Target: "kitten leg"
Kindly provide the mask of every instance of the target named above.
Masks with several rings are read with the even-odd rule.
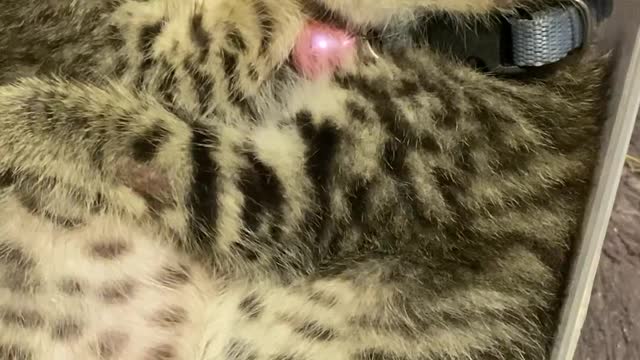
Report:
[[[5,189],[0,195],[11,194],[33,213],[53,219],[82,220],[93,214],[106,212],[137,218],[155,215],[168,207],[184,207],[184,193],[188,192],[192,176],[192,150],[198,146],[205,147],[208,135],[196,128],[190,119],[179,119],[148,96],[133,93],[115,85],[102,88],[58,80],[25,79],[15,84],[0,87],[0,187]],[[61,221],[68,225],[78,221]],[[203,144],[194,144],[197,139]]]

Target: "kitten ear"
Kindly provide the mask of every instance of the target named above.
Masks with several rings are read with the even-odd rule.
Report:
[[[495,12],[509,11],[519,6],[526,6],[536,2],[541,3],[546,0],[307,0],[306,3],[316,3],[315,6],[320,6],[346,20],[353,25],[366,28],[377,27],[382,27],[392,24],[405,24],[415,21],[417,16],[427,13],[446,13],[468,17],[488,15]]]

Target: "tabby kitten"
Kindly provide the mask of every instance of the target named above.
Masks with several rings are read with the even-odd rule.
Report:
[[[553,332],[569,247],[580,222],[596,152],[603,99],[604,61],[593,56],[573,59],[531,83],[488,76],[424,48],[359,53],[357,59],[332,76],[310,81],[298,75],[289,65],[289,54],[304,22],[316,16],[362,34],[374,29],[399,29],[423,15],[442,12],[463,18],[488,16],[544,1],[474,0],[120,0],[3,0],[0,12],[0,360],[78,359],[175,360],[331,360],[544,359]]]

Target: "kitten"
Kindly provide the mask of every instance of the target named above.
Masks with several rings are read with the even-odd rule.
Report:
[[[299,76],[288,63],[289,55],[303,24],[315,16],[360,33],[409,24],[424,14],[444,12],[467,18],[488,16],[537,3],[497,0],[298,1],[294,0],[5,1],[0,12],[0,129],[0,359],[170,359],[227,360],[542,359],[553,334],[569,249],[579,225],[595,160],[604,100],[605,61],[592,55],[569,60],[534,82],[495,78],[423,48],[379,52],[377,58],[361,55],[354,63],[327,78],[311,81]]]

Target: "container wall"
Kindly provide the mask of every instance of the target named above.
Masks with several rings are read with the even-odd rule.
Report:
[[[593,284],[599,261],[602,247],[624,164],[640,102],[640,0],[614,0],[614,10],[612,15],[601,27],[598,32],[598,46],[605,50],[611,50],[614,61],[614,74],[611,85],[612,97],[609,106],[609,117],[604,134],[599,167],[596,173],[595,183],[587,211],[571,274],[570,281],[551,360],[572,360],[587,312]]]

